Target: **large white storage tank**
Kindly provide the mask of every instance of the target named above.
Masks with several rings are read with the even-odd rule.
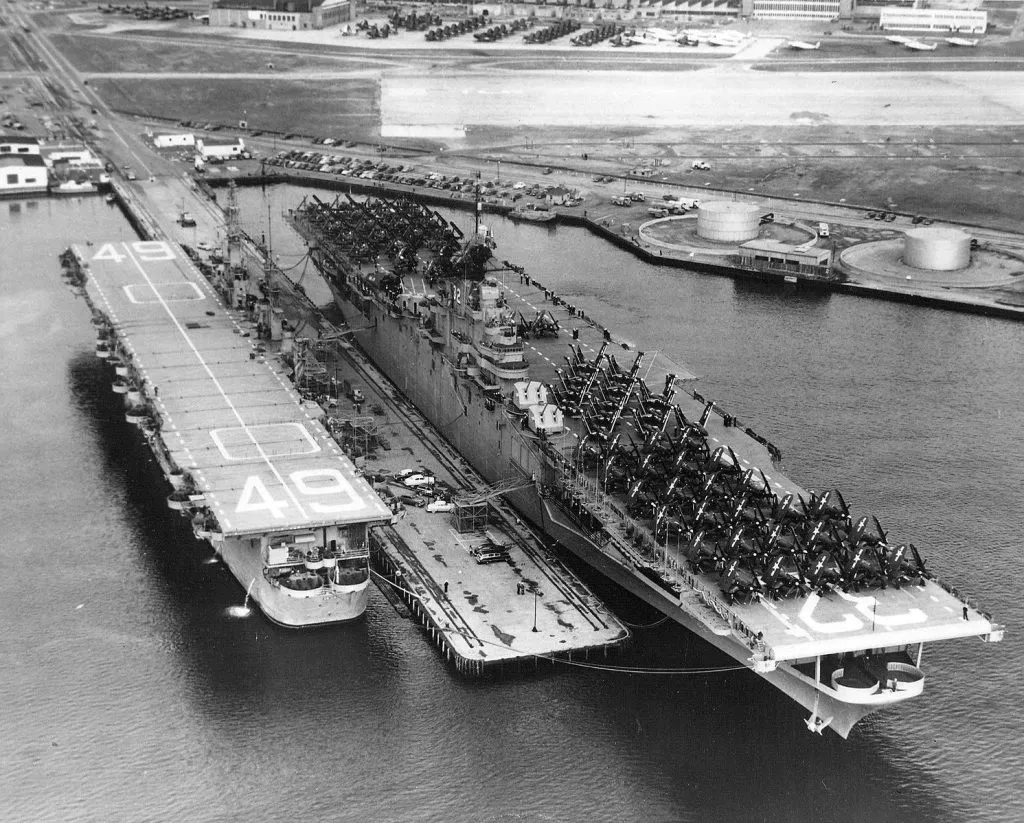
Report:
[[[738,243],[758,237],[761,208],[755,204],[730,201],[711,201],[701,204],[698,210],[697,229],[698,236],[712,241]]]
[[[905,237],[903,255],[903,261],[905,265],[915,268],[934,271],[950,271],[966,268],[971,262],[971,236],[960,229],[939,227],[926,227],[908,230]]]

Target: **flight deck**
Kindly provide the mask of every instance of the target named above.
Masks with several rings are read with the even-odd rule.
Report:
[[[247,313],[233,314],[178,246],[155,240],[76,246],[63,257],[65,267],[92,308],[98,335],[96,354],[115,368],[114,392],[124,395],[126,420],[139,426],[172,488],[167,505],[190,518],[195,537],[208,541],[247,593],[270,619],[289,628],[353,620],[366,610],[369,578],[369,526],[390,521],[393,513],[362,477],[320,421],[325,416],[320,405],[303,400],[290,383],[289,340],[269,353]],[[251,309],[273,311],[269,301],[257,299]]]
[[[735,602],[727,607],[776,660],[794,660],[861,649],[892,647],[958,637],[1000,638],[1002,630],[990,617],[932,579],[923,579],[920,584],[859,593],[838,590],[825,598],[814,593],[795,599],[754,598],[750,603]],[[548,310],[564,326],[555,337],[535,337],[524,344],[530,360],[530,379],[557,385],[568,352],[567,336],[587,358],[596,358],[606,340],[600,327],[591,321],[583,322],[539,284],[522,277],[505,283],[505,296],[525,316]],[[752,468],[777,497],[810,500],[812,493],[781,472],[772,444],[761,442],[733,416],[718,410],[703,417],[709,449],[728,448],[745,470]],[[693,575],[686,571],[686,540],[677,534],[655,548],[656,561],[666,579],[687,583],[683,590],[703,590],[706,604],[720,600],[716,575]],[[602,516],[605,528],[628,545],[628,519],[608,515],[610,503],[620,512],[624,509],[622,498],[605,495],[593,479],[590,488],[581,488],[586,505]],[[662,385],[669,374],[679,387],[695,379],[686,368],[659,357],[647,358],[642,367],[643,378],[654,388]],[[689,420],[701,419],[709,401],[690,389],[676,393],[675,401]],[[571,454],[585,432],[577,432],[578,422],[566,419],[567,448]],[[626,368],[638,353],[631,344],[615,345]],[[637,441],[643,439],[627,418],[621,424]],[[708,613],[709,621],[714,624],[716,615]]]
[[[246,327],[225,309],[211,288],[177,247],[159,240],[75,248],[89,275],[87,289],[95,291],[95,304],[102,306],[134,368],[173,462],[188,472],[226,535],[256,534],[345,523],[388,520],[391,514],[317,419],[320,407],[304,405],[279,363],[266,357]]]

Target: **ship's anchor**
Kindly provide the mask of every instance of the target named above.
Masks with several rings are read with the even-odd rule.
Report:
[[[833,717],[823,718],[818,716],[818,710],[820,694],[816,694],[814,707],[811,715],[805,722],[809,730],[818,734],[821,734],[823,730],[829,726],[834,718]]]

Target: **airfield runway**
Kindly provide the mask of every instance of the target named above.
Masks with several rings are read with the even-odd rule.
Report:
[[[1004,126],[1024,124],[1024,76],[1018,72],[862,72],[794,73],[760,72],[738,63],[725,62],[687,73],[578,72],[574,71],[458,74],[390,73],[382,75],[380,104],[382,133],[414,133],[414,127],[522,127],[567,126],[660,128],[816,124],[882,126],[949,126],[954,111],[958,123]]]

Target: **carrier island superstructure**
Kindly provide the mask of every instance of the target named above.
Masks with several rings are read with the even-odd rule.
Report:
[[[366,611],[369,580],[367,530],[371,525],[389,521],[392,514],[321,425],[322,409],[299,398],[281,364],[267,355],[244,323],[245,312],[230,312],[176,244],[151,240],[75,246],[62,256],[66,276],[79,287],[90,306],[97,331],[96,355],[112,365],[112,389],[124,397],[126,420],[139,426],[172,488],[167,504],[188,516],[197,537],[209,541],[234,576],[268,618],[283,626],[299,627],[346,621]]]
[[[688,374],[613,342],[613,334],[537,284],[523,269],[496,260],[486,232],[468,237],[438,214],[408,200],[339,198],[328,204],[311,195],[287,216],[307,243],[351,329],[351,338],[489,482],[508,486],[507,500],[534,526],[594,569],[745,665],[810,711],[806,725],[815,732],[828,727],[844,737],[865,714],[917,696],[924,690],[923,649],[928,642],[970,636],[999,641],[1003,628],[931,573],[914,545],[891,540],[874,517],[853,518],[839,491],[812,494],[778,471],[778,452],[767,440],[686,386]]]

